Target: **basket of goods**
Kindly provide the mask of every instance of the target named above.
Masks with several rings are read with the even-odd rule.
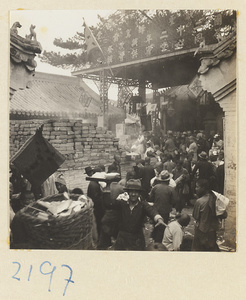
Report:
[[[25,236],[25,248],[32,249],[92,249],[92,235],[93,213],[93,203],[91,199],[84,195],[70,194],[66,193],[49,196],[41,199],[21,209],[16,215],[14,225],[16,228],[12,228],[13,235],[16,235],[18,241],[18,231],[22,231],[21,235]]]

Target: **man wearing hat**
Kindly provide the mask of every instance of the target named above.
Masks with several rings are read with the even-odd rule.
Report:
[[[198,156],[199,157],[199,161],[196,164],[192,172],[193,177],[196,173],[198,170],[198,179],[205,179],[209,181],[210,187],[214,189],[215,188],[214,183],[215,185],[215,173],[214,168],[212,163],[208,161],[208,156],[206,152],[202,151]]]
[[[172,207],[175,207],[176,204],[178,199],[177,198],[177,194],[175,190],[171,187],[169,186],[169,182],[172,176],[171,175],[167,170],[163,170],[157,177],[156,179],[157,183],[152,189],[150,195],[150,202],[152,202],[155,204],[153,206],[163,218],[165,223],[167,224],[169,219],[169,214],[172,210]],[[152,235],[153,239],[157,242],[162,242],[162,239],[165,227],[163,226],[162,226],[154,228]]]
[[[93,175],[94,171],[91,166],[89,166],[85,168],[85,173],[83,174],[85,174],[89,177],[91,177]]]
[[[119,197],[116,199],[110,199],[110,201],[103,203],[109,208],[120,210],[119,231],[115,245],[115,250],[145,250],[145,240],[143,232],[143,224],[144,224],[146,215],[153,219],[157,223],[156,226],[160,224],[164,224],[161,215],[159,215],[154,207],[150,206],[146,200],[142,200],[140,196],[142,189],[140,180],[136,179],[130,179],[126,184],[124,197]]]

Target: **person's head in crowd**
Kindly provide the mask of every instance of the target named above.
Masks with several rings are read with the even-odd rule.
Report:
[[[63,174],[59,174],[56,178],[55,180],[55,184],[57,189],[59,193],[63,193],[68,191],[66,186],[66,182],[64,178]]]
[[[167,155],[163,153],[160,155],[161,161],[163,163],[165,163],[167,160]]]
[[[194,136],[190,135],[189,138],[190,143],[196,142],[195,141],[195,140]]]
[[[94,171],[92,167],[90,166],[89,166],[85,168],[85,173],[83,174],[87,174],[88,177],[91,177],[93,175]]]
[[[116,165],[114,164],[112,164],[108,166],[108,173],[114,173],[118,171]]]
[[[170,139],[171,138],[173,137],[173,133],[170,129],[167,133],[167,135]]]
[[[163,183],[168,185],[170,180],[172,176],[171,175],[167,170],[164,170],[156,177],[156,181],[159,183]]]
[[[147,157],[150,157],[148,158],[155,156],[155,155],[154,151],[150,150],[148,151],[147,152]]]
[[[179,131],[176,132],[176,137],[180,138],[179,137],[181,136],[181,132]]]
[[[151,147],[152,143],[149,139],[146,143],[147,148],[150,147]]]
[[[35,198],[34,193],[28,190],[24,191],[23,191],[20,196],[20,200],[21,208],[22,208],[31,204],[35,202]]]
[[[176,163],[176,166],[177,170],[181,170],[183,165],[183,161],[182,160],[178,160]]]
[[[129,195],[129,202],[132,204],[136,204],[139,200],[140,194],[141,196],[142,188],[141,183],[139,179],[131,179],[129,180],[128,180],[124,189]]]
[[[98,167],[99,168],[100,168],[102,172],[105,172],[105,166],[103,164],[99,164]]]
[[[199,134],[198,132],[196,136],[197,138],[198,139],[202,139],[203,137],[203,135],[200,131]]]
[[[204,151],[202,151],[198,156],[200,160],[204,161],[208,159],[208,156],[206,152]]]
[[[210,192],[210,188],[208,180],[204,179],[198,179],[196,183],[196,193],[198,197],[201,197]]]
[[[176,218],[179,224],[183,227],[185,227],[189,225],[191,219],[189,215],[187,213],[184,213],[177,215]]]
[[[131,179],[135,179],[136,178],[136,174],[135,171],[128,171],[126,174],[126,181],[130,180]]]
[[[119,164],[121,161],[120,155],[116,154],[114,156],[114,161]]]
[[[76,194],[83,195],[84,194],[81,188],[74,188],[71,192],[72,194]]]
[[[150,157],[148,156],[146,157],[145,158],[145,165],[149,165],[150,163]]]
[[[220,151],[218,155],[218,160],[224,160],[224,151]]]
[[[173,156],[170,154],[167,155],[167,160],[170,161],[173,159]]]
[[[217,141],[221,140],[220,139],[220,135],[219,134],[215,134],[214,136],[214,140]]]
[[[160,146],[156,144],[154,146],[154,150],[155,152],[160,150]]]
[[[163,163],[161,162],[157,162],[154,167],[154,168],[156,175],[159,175],[163,169]]]

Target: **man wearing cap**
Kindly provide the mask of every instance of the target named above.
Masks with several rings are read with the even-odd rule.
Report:
[[[154,207],[150,206],[146,200],[142,200],[140,197],[142,189],[140,180],[136,179],[130,179],[127,183],[124,189],[126,192],[123,197],[119,197],[116,199],[110,199],[110,201],[105,201],[105,205],[109,208],[120,210],[119,231],[115,245],[115,250],[145,250],[145,240],[143,232],[143,224],[144,224],[146,215],[152,218],[156,223],[157,221],[156,227],[160,224],[164,224],[161,216],[159,215]]]
[[[152,202],[155,204],[153,206],[163,218],[165,223],[167,224],[169,219],[169,214],[172,210],[172,207],[176,207],[175,206],[177,202],[177,194],[175,190],[171,187],[169,186],[169,182],[172,176],[171,175],[167,170],[163,170],[156,179],[157,183],[152,189],[150,193],[150,202]],[[165,228],[164,226],[154,228],[152,235],[153,239],[157,242],[162,242],[163,233]]]
[[[85,173],[83,174],[85,174],[89,177],[91,177],[93,175],[94,171],[91,166],[89,166],[85,168]]]

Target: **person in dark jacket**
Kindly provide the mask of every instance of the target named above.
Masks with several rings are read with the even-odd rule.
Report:
[[[196,184],[196,192],[199,198],[194,205],[193,216],[196,221],[194,237],[192,247],[192,251],[219,251],[219,248],[216,242],[217,239],[216,232],[219,228],[220,223],[219,218],[223,219],[228,216],[225,210],[224,214],[218,217],[216,215],[216,210],[215,205],[216,197],[212,192],[209,186],[209,182],[204,179],[199,179]]]
[[[215,184],[216,184],[214,168],[211,162],[208,161],[208,156],[206,152],[202,152],[197,156],[199,157],[199,161],[196,164],[192,172],[193,177],[196,173],[198,170],[198,179],[205,179],[209,182],[211,189],[215,189]]]
[[[181,213],[181,212],[189,198],[189,187],[188,183],[190,178],[190,176],[188,172],[184,167],[183,169],[183,161],[180,160],[176,162],[176,168],[174,168],[172,172],[173,176],[173,180],[175,181],[176,185],[176,189],[178,196],[178,201],[176,205],[176,210]]]
[[[106,202],[105,206],[109,208],[115,209],[120,211],[119,230],[114,249],[117,250],[145,250],[145,240],[143,232],[143,226],[146,216],[148,216],[157,222],[157,225],[164,224],[161,216],[157,212],[154,207],[150,206],[146,200],[142,200],[140,196],[142,189],[140,180],[136,179],[130,179],[127,183],[124,189],[126,193],[114,200],[110,199],[110,201]]]
[[[97,227],[98,236],[100,235],[101,229],[101,221],[104,215],[105,211],[105,210],[103,206],[103,202],[102,197],[103,199],[103,193],[100,185],[98,181],[90,181],[87,191],[87,196],[91,198],[94,204],[94,213],[96,221]],[[100,173],[101,171],[101,169],[99,168],[95,168],[96,173]]]
[[[156,179],[157,180],[157,184],[152,188],[150,195],[150,202],[154,202],[153,206],[163,218],[165,223],[167,224],[169,219],[169,215],[172,210],[172,207],[176,207],[175,206],[178,200],[176,191],[171,187],[169,186],[169,182],[171,178],[171,174],[166,170],[163,170]],[[154,229],[152,233],[152,238],[153,238],[155,242],[160,242],[161,244],[165,227],[165,226],[159,226],[155,228]]]
[[[149,193],[151,189],[151,185],[150,182],[153,177],[155,177],[154,167],[150,165],[150,159],[151,158],[147,157],[145,159],[145,166],[141,168],[140,167],[139,175],[141,179],[142,190],[142,194],[144,198],[144,199],[148,201],[149,197]]]

